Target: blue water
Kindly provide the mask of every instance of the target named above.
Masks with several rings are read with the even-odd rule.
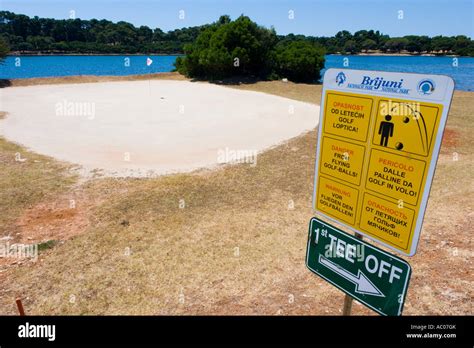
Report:
[[[128,75],[165,72],[172,71],[176,55],[168,56],[149,56],[154,62],[148,67],[146,63],[147,56],[143,55],[137,56],[106,56],[102,55],[86,56],[24,56],[20,57],[22,66],[15,66],[16,57],[8,56],[3,65],[0,65],[0,78],[21,78],[81,75]],[[391,71],[449,75],[455,80],[456,89],[474,91],[474,58],[458,57],[458,67],[453,66],[453,57],[397,56],[341,56],[331,55],[326,57],[326,69],[330,67],[369,70]],[[344,58],[349,58],[349,65],[344,67]],[[126,58],[130,58],[130,65],[126,66]]]
[[[50,77],[78,75],[130,75],[165,72],[169,72],[174,68],[173,64],[177,57],[176,55],[164,56],[147,55],[114,56],[101,55],[81,56],[75,56],[56,55],[52,56],[8,56],[3,65],[0,65],[0,78],[8,79],[17,78]],[[147,56],[153,61],[151,65],[147,67]],[[20,60],[20,66],[16,66],[18,57]]]
[[[415,73],[438,74],[451,76],[455,82],[455,89],[470,91],[474,91],[474,58],[468,57],[463,57],[457,58],[458,67],[453,66],[453,57],[410,56],[346,56],[330,55],[326,57],[325,68],[342,68],[366,70],[372,70]],[[344,58],[348,58],[348,66],[344,67]],[[323,76],[323,70],[321,76]]]

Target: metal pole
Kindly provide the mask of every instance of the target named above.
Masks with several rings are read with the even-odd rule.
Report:
[[[348,295],[345,295],[344,300],[342,316],[350,316],[351,314],[352,305],[353,301],[353,298]],[[355,237],[361,240],[363,239],[363,236],[361,234],[357,233],[355,233]]]

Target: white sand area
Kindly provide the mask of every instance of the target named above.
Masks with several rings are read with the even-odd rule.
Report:
[[[258,92],[245,91],[206,83],[164,80],[136,81],[30,86],[0,89],[0,110],[8,113],[5,119],[0,120],[0,135],[38,153],[80,165],[83,175],[90,175],[95,169],[107,176],[128,176],[139,177],[190,171],[198,168],[214,166],[221,162],[233,162],[237,156],[251,155],[296,136],[317,126],[319,117],[319,106]]]

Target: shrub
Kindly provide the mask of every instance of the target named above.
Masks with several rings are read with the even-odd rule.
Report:
[[[275,70],[280,77],[285,77],[292,81],[299,82],[317,82],[320,78],[320,72],[324,67],[325,60],[324,55],[325,54],[324,50],[320,47],[305,41],[295,41],[291,42],[283,42],[277,45],[275,59],[276,63]]]
[[[265,77],[271,73],[273,61],[272,57],[277,38],[275,31],[261,27],[244,15],[232,21],[226,16],[222,16],[218,21],[202,31],[194,43],[185,45],[184,50],[186,56],[178,59],[175,64],[178,71],[186,76],[209,79],[219,79],[234,76],[252,76]]]
[[[5,58],[9,52],[9,48],[7,43],[5,39],[2,37],[0,37],[0,64],[2,64],[3,63]]]
[[[215,80],[235,76],[250,76],[268,79],[284,77],[296,82],[314,82],[320,79],[320,71],[324,66],[324,53],[322,49],[314,44],[306,41],[288,41],[278,43],[278,39],[274,30],[261,27],[244,15],[232,22],[228,16],[222,16],[219,20],[200,33],[195,42],[184,47],[185,56],[177,59],[175,65],[177,71],[189,77]]]

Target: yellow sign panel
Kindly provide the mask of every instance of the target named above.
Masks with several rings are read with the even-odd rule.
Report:
[[[370,157],[365,187],[370,190],[415,206],[420,195],[422,181],[424,177],[425,162],[420,160],[391,153],[390,152],[372,149]]]
[[[323,148],[321,166],[320,171],[335,178],[355,184],[360,184],[361,178],[362,166],[365,154],[365,147],[347,142],[328,137],[324,137],[322,146]]]
[[[391,202],[370,194],[366,193],[363,198],[362,205],[360,225],[362,229],[403,250],[406,250],[412,236],[411,232],[413,225],[414,210]]]
[[[372,106],[372,99],[359,96],[350,96],[333,93],[327,93],[325,124],[325,133],[330,134],[338,135],[347,139],[351,139],[361,141],[366,141]]]
[[[319,186],[320,184],[320,190],[318,190],[317,205],[319,209],[344,221],[351,224],[355,222],[357,202],[358,202],[358,191],[348,186],[340,184],[332,180],[320,176]]]
[[[433,174],[453,90],[453,80],[445,76],[392,73],[329,69],[324,79],[315,181],[314,208],[331,219],[338,221],[352,229],[407,255],[415,253]]]
[[[432,106],[424,104],[422,105],[418,102],[406,101],[380,100],[378,109],[376,122],[377,128],[373,135],[373,144],[398,150],[403,153],[411,153],[423,156],[428,156],[438,119],[438,116],[442,110],[442,106]]]

